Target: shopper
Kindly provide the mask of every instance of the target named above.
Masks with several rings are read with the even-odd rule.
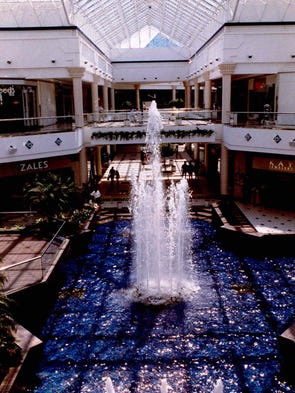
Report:
[[[115,174],[116,172],[113,166],[110,170],[108,177],[108,180],[111,180],[111,184],[115,183],[114,182]]]
[[[94,187],[96,188],[92,191],[90,195],[93,202],[94,203],[99,204],[100,202],[101,193],[100,192],[98,188],[99,187]]]

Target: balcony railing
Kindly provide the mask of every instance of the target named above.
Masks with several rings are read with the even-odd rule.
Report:
[[[0,119],[0,136],[15,134],[64,132],[76,130],[75,115],[68,116],[56,116],[40,117],[18,118],[10,118]],[[83,125],[91,127],[107,127],[114,126],[125,127],[146,125],[148,118],[148,111],[124,110],[111,110],[92,113],[83,113]],[[173,124],[180,125],[191,122],[193,125],[197,122],[220,122],[221,112],[214,110],[175,109],[160,109],[159,112],[161,113],[163,124]]]
[[[30,133],[41,133],[64,132],[76,130],[75,115],[69,115],[67,116],[55,116],[41,117],[19,118],[11,118],[0,119],[0,136]],[[230,112],[230,118],[229,125],[233,126],[253,128],[276,128],[295,129],[295,112],[254,112],[238,111],[236,112]],[[124,110],[110,110],[83,114],[83,125],[90,127],[109,127],[114,126],[118,127],[143,126],[147,123],[148,117],[148,111]],[[194,125],[210,123],[221,123],[221,110],[201,110],[182,108],[180,109],[158,109],[162,117],[163,125]]]
[[[3,290],[7,295],[46,281],[53,269],[59,257],[65,249],[69,241],[62,234],[65,222],[61,221],[55,233],[47,245],[46,249],[39,255],[35,257],[12,264],[0,268],[0,274],[4,274],[5,280]]]
[[[48,116],[46,117],[37,117],[15,118],[8,118],[0,119],[0,136],[4,134],[34,133],[58,132],[63,131],[72,131],[74,126],[73,116]]]
[[[230,125],[232,126],[252,128],[276,128],[295,129],[295,112],[270,112],[266,111],[260,112],[230,112]]]
[[[147,123],[148,117],[148,111],[128,110],[112,110],[108,111],[104,111],[97,113],[89,113],[84,116],[84,124],[90,126],[94,124],[95,125],[103,126],[104,123],[122,123],[122,126],[141,125]],[[201,121],[220,122],[221,116],[221,111],[213,110],[199,110],[184,108],[180,109],[158,109],[162,117],[163,124],[170,124],[173,122],[180,126],[182,121]]]

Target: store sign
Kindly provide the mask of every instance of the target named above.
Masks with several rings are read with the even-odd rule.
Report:
[[[253,160],[252,168],[255,169],[274,171],[278,172],[291,173],[295,173],[295,161],[293,160],[279,159],[266,158],[258,157],[254,157]]]
[[[11,87],[0,87],[0,95],[4,94],[8,94],[10,96],[15,96],[15,90],[13,86],[9,86]]]
[[[47,169],[49,165],[47,160],[41,160],[39,161],[35,161],[27,163],[27,162],[19,164],[20,168],[20,172],[26,172],[37,171],[45,169]]]
[[[15,97],[15,90],[13,86],[8,87],[4,87],[3,84],[1,88],[0,86],[0,106],[4,105],[3,104],[3,94],[8,94],[8,95],[13,97],[14,95]]]

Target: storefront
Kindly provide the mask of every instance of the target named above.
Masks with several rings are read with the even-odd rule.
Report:
[[[14,84],[8,85],[4,84],[0,84],[0,131],[5,132],[14,132],[14,130],[18,130],[29,129],[33,127],[36,128],[37,124],[37,120],[33,118],[37,117],[37,88],[33,84],[27,85],[28,84],[22,85]],[[28,118],[25,121],[24,118]],[[7,120],[12,119],[14,120]]]
[[[16,210],[18,209],[22,210],[27,208],[24,203],[23,193],[24,187],[27,183],[31,183],[38,175],[41,179],[43,174],[49,172],[53,172],[62,176],[71,177],[74,179],[79,173],[79,155],[70,155],[72,156],[56,157],[44,158],[37,160],[23,161],[1,164],[1,174],[6,174],[0,178],[1,196],[0,195],[1,210],[6,211],[11,209]]]
[[[242,198],[245,202],[280,209],[295,210],[295,162],[294,157],[261,155],[241,152],[235,152],[235,171],[232,175],[234,195],[235,198]]]

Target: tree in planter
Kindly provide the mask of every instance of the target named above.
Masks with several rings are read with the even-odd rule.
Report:
[[[37,176],[33,182],[25,187],[25,198],[30,207],[39,211],[48,217],[55,217],[59,218],[63,213],[68,211],[75,206],[73,206],[73,201],[77,200],[77,189],[71,176],[65,177],[50,172],[42,176]]]
[[[16,343],[14,334],[15,332],[15,322],[11,313],[10,309],[11,301],[2,291],[5,280],[4,276],[0,274],[0,384],[7,371],[9,367],[17,366],[21,360],[21,349]]]
[[[167,144],[163,143],[165,144],[161,144],[160,148],[161,150],[161,156],[164,157],[168,157],[173,155],[175,151],[175,146],[174,148],[173,144],[165,143]]]
[[[41,233],[51,234],[51,229],[55,229],[55,226],[51,227],[52,222],[56,219],[60,219],[68,221],[64,228],[65,233],[73,234],[71,233],[79,230],[80,224],[84,222],[90,215],[93,209],[90,206],[89,208],[83,207],[85,201],[82,198],[82,194],[76,187],[74,181],[71,176],[65,177],[49,172],[41,177],[37,176],[34,181],[26,186],[24,191],[26,201],[31,208],[40,212],[44,218],[38,225],[39,229],[42,229]]]
[[[133,103],[131,101],[125,100],[127,101],[122,102],[121,107],[121,109],[129,110],[135,107]]]
[[[176,107],[174,108],[180,108],[184,106],[184,102],[183,99],[179,98],[179,99],[170,100],[168,105],[169,105],[170,108]]]

